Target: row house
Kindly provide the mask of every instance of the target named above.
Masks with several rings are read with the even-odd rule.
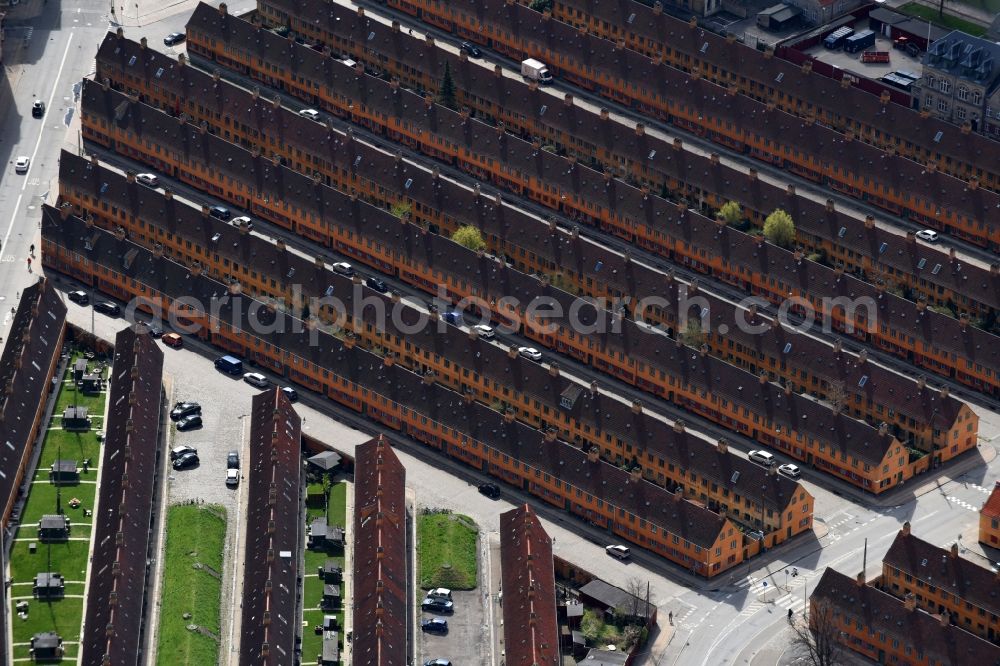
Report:
[[[536,12],[504,0],[483,0],[474,15],[462,12],[453,4],[421,2],[434,8],[422,14],[424,21],[436,13],[445,13],[456,35],[483,43],[516,60],[529,57],[541,58],[561,78],[659,119],[673,123],[723,145],[908,218],[987,247],[1000,248],[1000,228],[988,217],[1000,198],[1000,194],[980,187],[978,178],[965,181],[938,170],[935,164],[925,165],[857,140],[853,130],[843,134],[811,118],[801,119],[778,109],[773,102],[761,102],[736,93],[735,86],[721,86],[694,72],[683,72],[662,61],[587,34],[561,21],[545,20]],[[196,9],[187,25],[189,53],[209,58],[228,67],[243,70],[256,67],[254,60],[260,57],[260,48],[247,49],[257,41],[266,44],[267,38],[252,39],[253,25],[203,3]],[[279,80],[301,75],[298,66],[288,67],[286,58],[272,78]],[[300,90],[311,97],[322,97],[322,89]],[[886,92],[881,101],[888,107],[890,96]],[[287,42],[269,30],[270,36]]]
[[[1000,643],[1000,574],[959,556],[957,543],[949,549],[940,548],[911,534],[910,524],[906,521],[883,559],[883,568],[880,584],[881,589],[899,598],[913,596],[918,607],[934,614],[944,614],[950,622],[971,633],[996,643]]]
[[[367,666],[403,666],[408,663],[407,622],[415,581],[409,580],[409,541],[407,533],[408,517],[405,494],[406,470],[384,436],[380,436],[356,447],[355,456],[354,506],[353,606],[354,628],[352,644],[352,663]]]
[[[587,385],[562,376],[556,363],[547,368],[453,326],[428,322],[423,312],[361,285],[359,280],[337,274],[323,262],[224,224],[185,206],[164,207],[160,195],[125,182],[122,177],[99,171],[91,186],[80,185],[89,175],[80,158],[65,153],[61,166],[63,187],[75,182],[77,190],[103,188],[101,199],[112,212],[134,204],[142,219],[135,221],[132,215],[106,219],[102,206],[84,204],[76,212],[103,227],[116,229],[147,249],[154,249],[176,261],[201,267],[208,277],[239,285],[240,292],[295,312],[313,299],[336,295],[336,311],[312,308],[318,320],[335,325],[356,337],[356,343],[487,405],[499,406],[530,426],[555,431],[562,439],[587,450],[595,447],[603,459],[623,468],[641,468],[644,478],[701,503],[752,531],[763,531],[767,544],[780,542],[810,528],[811,497],[800,485],[728,452],[725,441],[716,446],[687,431],[680,422],[672,426],[643,410],[641,403],[628,404],[601,393],[596,384]],[[441,263],[460,263],[464,248],[452,244]],[[488,276],[492,281],[510,284],[516,275]],[[745,420],[762,405],[744,405]]]
[[[642,479],[640,471],[629,472],[600,460],[597,450],[585,451],[516,421],[512,413],[502,414],[393,363],[391,357],[381,358],[356,346],[352,336],[341,340],[321,329],[287,317],[248,297],[232,298],[230,286],[207,277],[196,265],[190,269],[70,216],[63,220],[55,208],[44,208],[42,260],[47,268],[65,273],[117,298],[139,298],[151,309],[173,314],[180,324],[194,328],[202,339],[228,352],[238,354],[367,417],[472,466],[637,545],[642,546],[700,575],[710,577],[728,570],[759,551],[759,542],[744,536],[732,521]],[[241,326],[247,321],[258,321],[260,326]]]
[[[553,556],[553,541],[545,531],[538,516],[528,504],[500,514],[500,554],[503,626],[503,651],[505,663],[514,666],[557,666],[560,662],[560,630],[556,609],[557,592]]]
[[[484,172],[496,183],[518,182],[517,189],[580,220],[611,231],[649,250],[678,260],[686,266],[718,275],[746,290],[780,304],[791,295],[806,298],[815,312],[827,315],[834,328],[875,343],[880,348],[987,392],[1000,389],[1000,378],[994,370],[997,348],[989,342],[994,336],[861,282],[837,269],[829,269],[727,227],[722,229],[691,211],[668,206],[662,200],[577,164],[565,165],[566,160],[505,134],[501,146],[494,141],[494,129],[474,134],[466,127],[476,122],[431,104],[426,112],[419,102],[396,107],[406,118],[390,121],[375,109],[358,119],[367,124],[378,122],[391,134],[406,127],[425,154],[438,156],[451,151],[458,166],[481,177]],[[329,155],[319,157],[300,152],[288,162],[297,169],[323,174],[355,173],[362,158],[350,144],[353,161],[331,134]],[[830,304],[826,298],[832,289],[840,297],[870,299],[880,307],[878,326]],[[367,88],[360,94],[370,100],[381,93],[388,108],[409,94],[376,79],[360,79]],[[699,237],[728,240],[725,251],[710,254],[694,243]],[[92,130],[84,117],[84,131],[90,139],[109,145],[101,119]],[[616,201],[602,204],[601,199],[583,196],[590,189],[608,193]],[[400,177],[399,187],[408,191],[416,176]],[[363,108],[351,105],[350,115],[357,116]],[[830,288],[820,295],[813,291],[824,284]],[[664,230],[684,230],[677,238]],[[267,139],[269,144],[281,144],[273,135]],[[525,167],[507,166],[524,159]],[[162,161],[154,157],[152,162],[163,169]],[[210,107],[221,107],[219,98]],[[419,129],[426,124],[433,133]],[[968,339],[982,337],[982,343]]]
[[[5,389],[0,395],[0,440],[7,444],[0,448],[0,524],[5,529],[11,520],[14,507],[21,494],[28,491],[21,486],[36,441],[45,424],[45,408],[61,355],[65,329],[66,306],[48,279],[43,277],[24,290],[11,320],[0,360],[0,383]]]
[[[828,357],[829,383],[845,391],[846,406],[864,414],[878,425],[887,417],[900,438],[918,450],[935,453],[935,464],[975,445],[978,418],[967,406],[943,392],[935,394],[922,382],[914,382],[867,363],[867,357],[859,357],[852,373],[847,356],[810,338],[787,333],[772,320],[772,335],[763,336],[755,315],[744,321],[754,322],[757,328],[740,331],[734,307],[717,298],[717,306],[704,316],[717,332],[707,336],[726,358],[745,358],[744,366],[758,372],[776,373],[790,391],[797,373],[803,377],[810,373],[793,369],[816,365],[819,358]],[[244,195],[255,201],[265,201],[279,211],[292,210],[299,219],[321,219],[325,212],[350,204],[349,197],[315,184],[308,178],[292,173],[278,175],[235,145],[190,127],[172,147],[158,145],[163,137],[184,127],[169,119],[162,133],[154,127],[157,115],[162,123],[166,117],[145,107],[143,119],[133,118],[127,109],[142,110],[141,105],[115,105],[122,123],[129,119],[126,127],[144,128],[136,145],[143,145],[145,136],[158,137],[156,147],[147,147],[160,163],[166,160],[184,161],[179,145],[187,153],[199,143],[205,146],[192,152],[200,157],[193,168],[212,174],[213,191],[235,193],[228,197],[245,206]],[[135,197],[122,187],[108,191],[108,181],[123,179],[103,176],[101,170],[91,170],[81,158],[66,155],[63,164],[63,198],[83,206],[112,206],[124,217],[126,206],[132,207]],[[637,297],[656,296],[666,303],[680,304],[682,300],[674,283],[659,277],[648,282],[648,295],[640,284],[631,285]],[[353,253],[382,271],[394,263],[392,256],[375,258],[369,237],[361,248],[356,241]],[[676,325],[682,307],[675,304],[673,315],[659,310],[660,319]],[[465,275],[458,273],[453,281],[463,286],[455,301],[473,294],[465,284]],[[433,293],[435,282],[418,276],[410,280]],[[561,253],[562,261],[572,258],[572,248]],[[200,176],[193,179],[194,185],[203,186]],[[345,233],[341,244],[349,243],[351,237]],[[286,214],[270,217],[280,223]],[[85,102],[83,117],[91,117]],[[392,220],[390,214],[381,212],[383,219]],[[499,299],[508,294],[497,293],[494,298]],[[148,190],[132,187],[139,194]],[[770,354],[760,351],[770,345]],[[323,229],[328,235],[332,229],[328,226]],[[869,393],[878,389],[882,396]],[[299,191],[306,196],[289,195]],[[809,388],[806,381],[799,388]],[[770,364],[762,362],[770,356]]]
[[[246,534],[243,552],[240,641],[240,665],[275,666],[287,663],[287,656],[294,653],[301,640],[302,624],[291,620],[299,615],[301,573],[298,556],[302,541],[300,530],[304,517],[301,513],[301,419],[282,390],[276,387],[253,395],[249,420],[249,458],[241,472],[247,479]]]
[[[915,382],[868,362],[866,354],[854,357],[804,335],[796,335],[755,314],[744,319],[752,328],[738,326],[738,317],[732,305],[713,296],[705,316],[712,332],[706,339],[726,360],[735,360],[753,373],[764,372],[781,380],[788,389],[812,390],[817,386],[816,370],[826,365],[828,387],[837,384],[849,395],[843,407],[859,416],[864,415],[875,425],[887,420],[896,436],[914,449],[930,452],[958,447],[945,455],[947,459],[975,444],[978,417],[964,404],[944,392],[932,391],[922,381]],[[154,121],[160,114],[146,112],[141,120],[126,112],[127,104],[115,104],[123,121],[132,117],[130,126],[143,129],[139,144],[148,136],[156,137],[157,144],[146,145],[161,160],[170,160],[180,145],[200,156],[196,168],[215,175],[218,183],[212,191],[238,191],[258,200],[263,192],[285,192],[287,199],[272,196],[268,204],[280,211],[292,209],[299,217],[313,217],[348,204],[347,196],[323,189],[323,197],[308,178],[290,172],[278,174],[253,159],[240,148],[192,128],[172,145],[164,139],[183,128],[171,119],[160,131]],[[154,211],[164,211],[157,193],[134,185],[128,188],[120,175],[91,165],[81,157],[65,154],[61,166],[62,199],[105,219],[105,225],[129,225],[138,238],[146,238],[146,231],[129,221],[128,210],[139,211],[143,218],[155,217]],[[673,306],[659,312],[676,325],[681,298],[674,281],[650,274],[648,279],[632,282],[632,290],[641,298],[654,296]],[[593,265],[602,261],[586,254],[578,243],[569,243],[556,249],[562,262]],[[213,234],[207,230],[199,233],[197,221],[186,227],[194,237],[186,241],[188,248],[229,247],[227,242],[202,243]],[[391,256],[372,263],[382,271],[392,262]],[[83,117],[91,115],[85,85]],[[195,258],[208,264],[212,253]],[[433,282],[420,278],[415,282],[425,285]],[[466,276],[458,274],[455,281],[462,282]],[[802,384],[796,384],[796,375],[803,377]],[[441,247],[454,247],[443,239]],[[153,203],[139,203],[150,197]],[[109,206],[115,213],[107,217]],[[608,270],[616,269],[609,261]]]
[[[735,305],[692,284],[685,284],[598,244],[579,242],[579,236],[553,233],[552,227],[526,215],[504,219],[487,215],[470,215],[465,220],[481,230],[497,256],[503,255],[517,270],[549,276],[550,281],[587,296],[626,300],[634,318],[664,326],[672,338],[684,331],[683,316],[700,318],[710,352],[756,374],[762,372],[792,388],[829,400],[834,392],[847,394],[843,408],[877,426],[887,421],[896,436],[912,447],[926,451],[949,444],[958,437],[952,430],[958,425],[975,437],[977,416],[966,406],[945,391],[939,396],[921,380],[916,381],[868,362],[867,355],[845,354],[842,348],[784,330],[777,319],[737,310]],[[291,173],[282,181],[286,186],[263,194],[254,190],[271,182],[268,170],[257,176],[246,151],[213,135],[185,128],[170,118],[88,81],[83,85],[81,114],[88,136],[107,146],[114,127],[115,149],[133,156],[141,150],[144,161],[180,163],[179,155],[202,143],[200,169],[216,176],[210,186],[216,192],[238,190],[234,203],[245,205],[247,198],[268,201],[276,210],[290,200],[294,207],[320,216],[323,209],[307,177]],[[67,156],[62,187],[72,189],[84,164],[70,167],[81,158]],[[686,304],[697,296],[702,312],[686,312]],[[642,302],[657,297],[659,304],[643,308]],[[101,196],[114,202],[114,193],[124,197],[123,190]],[[309,192],[304,198],[288,194],[299,191]],[[441,200],[437,206],[459,211]],[[512,241],[502,246],[498,241],[501,236]],[[203,187],[200,175],[191,182]],[[600,281],[594,267],[607,276]],[[147,136],[154,137],[155,145],[144,140]],[[132,134],[132,126],[143,130]],[[107,118],[105,125],[95,119]],[[761,336],[769,328],[774,332]]]
[[[291,206],[288,211],[301,221],[312,219],[323,224],[323,234],[335,234],[337,249],[434,294],[444,288],[453,302],[465,300],[497,321],[521,331],[530,338],[644,390],[814,464],[874,492],[883,491],[928,468],[931,460],[908,452],[883,423],[876,429],[802,396],[768,383],[766,375],[757,377],[704,353],[688,356],[678,341],[654,335],[639,323],[612,314],[593,303],[579,300],[552,286],[374,208],[343,196],[322,206],[323,215],[313,216],[308,210]],[[103,207],[110,208],[119,226],[131,214],[99,198],[108,181],[91,179],[90,193],[66,202],[101,214]],[[962,437],[935,451],[933,463],[944,461],[976,445],[971,421]],[[538,320],[527,307],[541,295],[557,303],[561,310],[556,319]],[[156,229],[150,242],[164,244],[174,229]],[[252,287],[260,287],[269,278],[243,266],[244,275],[253,275]],[[212,249],[216,242],[207,233],[201,244],[186,240],[189,252],[200,245]],[[227,257],[200,260],[201,264],[221,263],[220,269],[228,273]],[[170,198],[166,199],[171,219],[180,206]],[[151,190],[133,185],[133,198]],[[285,283],[281,275],[269,277],[271,283]],[[198,164],[204,164],[205,151],[199,151]],[[251,162],[246,161],[240,168],[249,169]]]
[[[982,508],[980,512],[979,525],[979,535],[978,539],[980,543],[996,548],[1000,548],[1000,481],[994,483],[994,487]]]
[[[568,93],[561,102],[535,84],[505,75],[498,65],[490,72],[485,63],[437,47],[432,38],[420,39],[401,30],[397,21],[390,26],[368,20],[363,9],[356,10],[323,0],[268,0],[260,14],[266,26],[279,21],[268,19],[267,7],[296,5],[297,13],[287,15],[292,32],[310,41],[317,41],[365,66],[366,71],[392,77],[414,90],[434,90],[448,67],[454,82],[457,103],[476,117],[529,140],[535,141],[656,192],[717,209],[729,200],[739,203],[748,218],[760,227],[775,208],[793,212],[796,223],[796,240],[806,253],[820,252],[825,260],[877,282],[881,280],[943,307],[950,303],[974,316],[994,317],[1000,303],[1000,284],[988,293],[966,289],[969,272],[990,270],[977,265],[964,266],[948,253],[890,231],[858,224],[858,219],[827,204],[796,194],[795,189],[756,179],[750,173],[682,145],[683,155],[675,155],[675,145],[645,131],[644,126],[634,128],[578,105]],[[112,60],[123,65],[138,50],[134,41]],[[949,269],[932,272],[935,264]],[[923,259],[925,269],[913,268]],[[104,75],[98,66],[98,81]]]
[[[141,663],[144,651],[142,639],[149,604],[152,580],[150,563],[156,552],[151,530],[158,487],[162,481],[161,432],[163,393],[163,351],[142,326],[130,326],[116,335],[102,447],[101,474],[98,502],[102,510],[95,512],[93,549],[91,556],[92,571],[104,573],[89,580],[84,610],[85,620],[80,642],[82,655],[79,663],[88,666]]]
[[[685,72],[693,74],[804,119],[812,119],[841,133],[853,132],[858,139],[886,151],[898,153],[923,165],[935,165],[942,171],[967,181],[976,179],[992,191],[1000,191],[1000,152],[994,142],[937,118],[888,101],[852,85],[848,77],[838,81],[775,56],[773,49],[762,50],[737,41],[734,34],[722,36],[688,21],[680,20],[642,1],[600,2],[592,0],[553,0],[552,24],[562,23]],[[484,33],[469,29],[473,18],[457,16],[453,6],[428,0],[387,0],[388,5],[431,21],[444,19],[444,26],[482,44]],[[506,46],[523,34],[523,28],[514,34],[497,28],[484,34]],[[511,14],[516,21],[534,14],[523,6]],[[501,4],[496,0],[483,3],[491,9]],[[262,8],[276,0],[265,0],[258,5]],[[531,27],[540,23],[532,16]],[[531,0],[516,0],[526,6]]]
[[[902,600],[866,583],[862,573],[855,580],[828,567],[810,596],[808,617],[814,632],[820,628],[828,636],[840,642],[844,648],[858,653],[881,664],[896,663],[917,666],[956,666],[962,664],[1000,664],[1000,648],[950,623],[946,615],[935,615],[918,608],[913,596]]]

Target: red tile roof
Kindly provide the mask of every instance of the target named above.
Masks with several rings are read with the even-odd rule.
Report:
[[[981,514],[992,517],[1000,517],[1000,481],[997,481],[989,497],[983,506]]]
[[[528,504],[500,515],[500,525],[505,663],[511,666],[545,666],[559,663],[559,638],[555,600],[556,593],[551,539]]]
[[[407,663],[407,621],[409,617],[408,571],[405,496],[405,469],[385,438],[381,436],[358,446],[355,456],[354,549],[354,600],[353,663],[357,666],[402,666]]]

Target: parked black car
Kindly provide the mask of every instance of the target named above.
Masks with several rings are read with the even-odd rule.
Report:
[[[173,32],[164,38],[164,45],[168,46],[172,46],[181,43],[185,41],[186,37],[185,33]]]
[[[118,316],[121,312],[120,308],[117,304],[107,301],[94,302],[94,309],[99,312],[113,316]]]
[[[202,426],[202,420],[201,416],[196,414],[196,415],[187,416],[177,422],[176,426],[179,431],[184,431],[203,427]]]
[[[210,207],[209,212],[211,216],[224,221],[228,221],[231,217],[231,211],[227,208],[218,205]]]
[[[186,469],[198,465],[200,461],[198,455],[194,453],[186,453],[174,461],[172,465],[175,470]]]
[[[44,116],[45,110],[45,104],[42,100],[37,100],[33,102],[32,111],[32,116],[36,118],[40,118]]]
[[[67,296],[69,300],[78,304],[83,305],[87,305],[89,302],[89,296],[85,291],[79,290],[69,292]]]
[[[421,621],[421,627],[423,631],[434,633],[447,633],[448,629],[448,625],[447,620],[443,618],[436,617]]]
[[[482,56],[482,51],[476,46],[468,42],[463,42],[461,45],[460,50],[466,53],[470,57],[474,58],[478,58]]]
[[[227,458],[227,469],[239,469],[240,465],[240,459],[238,451],[233,450],[228,453]]]
[[[433,598],[429,597],[424,599],[421,605],[422,610],[426,611],[444,613],[449,613],[453,612],[453,602],[438,598]]]
[[[386,283],[382,280],[378,278],[374,277],[370,277],[365,280],[367,286],[372,289],[378,292],[383,294],[388,293],[389,289]]]
[[[170,413],[171,420],[177,421],[191,415],[201,413],[201,407],[199,403],[193,402],[179,402],[174,405]]]
[[[479,492],[490,499],[498,499],[500,495],[500,488],[496,484],[490,483],[485,483],[478,486]]]

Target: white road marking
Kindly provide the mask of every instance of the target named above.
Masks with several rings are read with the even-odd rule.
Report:
[[[40,128],[34,149],[30,157],[29,171],[25,175],[25,180],[23,184],[16,203],[14,207],[12,217],[2,243],[1,247],[6,247],[13,229],[19,210],[24,191],[28,185],[28,176],[35,162],[42,138],[44,127]],[[47,110],[51,108],[68,55],[75,32],[71,30],[66,43],[66,47],[54,82],[53,88],[48,101]]]

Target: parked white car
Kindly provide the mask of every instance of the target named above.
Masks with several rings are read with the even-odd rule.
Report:
[[[752,450],[747,454],[750,460],[769,467],[775,464],[775,456],[768,452],[760,450]]]
[[[534,348],[530,347],[522,347],[524,346],[518,348],[518,352],[521,356],[537,362],[540,362],[542,359],[542,355],[540,351]]]
[[[258,388],[267,388],[269,385],[269,381],[263,374],[252,372],[248,372],[243,375],[244,381]]]

